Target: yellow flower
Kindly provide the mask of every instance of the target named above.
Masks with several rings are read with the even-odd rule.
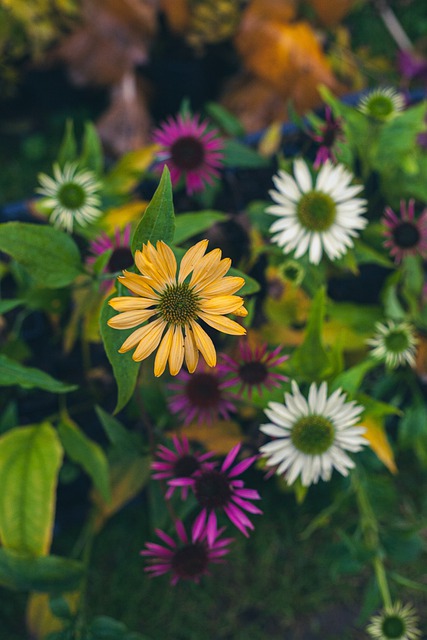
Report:
[[[232,265],[229,258],[221,259],[221,250],[215,249],[204,255],[209,241],[203,240],[189,249],[182,258],[178,273],[176,259],[170,247],[160,240],[155,247],[149,242],[143,245],[142,251],[135,251],[135,264],[142,275],[126,271],[119,278],[122,284],[137,296],[124,296],[111,299],[109,303],[119,314],[109,320],[108,325],[117,329],[128,329],[143,324],[127,338],[119,350],[121,354],[136,347],[132,357],[136,362],[145,359],[158,347],[154,364],[155,377],[162,375],[168,362],[171,375],[175,375],[181,370],[184,358],[190,374],[197,368],[199,350],[209,367],[216,366],[216,351],[211,339],[199,323],[199,319],[219,331],[233,335],[242,335],[247,332],[241,325],[225,316],[230,313],[242,317],[247,315],[243,299],[234,295],[244,284],[244,278],[233,276],[224,277]]]

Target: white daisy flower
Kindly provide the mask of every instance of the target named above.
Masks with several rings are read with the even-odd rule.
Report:
[[[370,637],[376,640],[416,640],[421,637],[421,633],[417,626],[418,621],[418,617],[413,606],[409,604],[403,605],[398,601],[392,605],[384,609],[377,615],[372,618],[369,625],[366,630]]]
[[[418,341],[414,334],[414,328],[409,322],[397,322],[390,320],[385,323],[377,322],[375,326],[376,332],[373,338],[367,340],[367,344],[373,348],[371,354],[374,358],[384,361],[387,366],[393,369],[405,364],[415,366],[415,358],[416,348]]]
[[[390,120],[405,108],[405,99],[403,94],[391,88],[378,88],[369,92],[362,97],[357,106],[360,111],[365,114],[376,120],[383,121]]]
[[[358,452],[369,442],[362,435],[365,431],[364,426],[354,426],[358,421],[363,408],[352,401],[346,403],[346,395],[340,388],[327,398],[327,382],[322,382],[318,389],[315,383],[311,384],[307,400],[302,395],[296,382],[292,381],[292,394],[284,393],[285,403],[270,402],[265,412],[271,423],[261,425],[259,430],[275,439],[260,447],[260,451],[267,459],[266,466],[277,466],[276,473],[279,475],[286,474],[286,482],[291,485],[300,475],[303,486],[308,486],[317,483],[320,477],[326,481],[330,479],[334,468],[346,477],[355,464],[345,451]]]
[[[298,159],[294,161],[294,178],[285,171],[280,171],[272,178],[276,189],[269,192],[271,197],[277,204],[268,207],[265,211],[279,218],[270,226],[270,232],[275,234],[270,240],[282,247],[285,254],[295,250],[294,258],[299,258],[308,252],[310,263],[318,264],[324,251],[331,260],[338,258],[347,252],[348,248],[353,246],[352,237],[357,237],[368,221],[362,214],[366,211],[367,200],[354,197],[364,189],[361,185],[350,185],[354,175],[341,164],[333,165],[329,160],[323,164],[314,183],[307,165],[304,160]]]
[[[43,203],[47,208],[51,208],[50,221],[56,226],[64,229],[68,232],[72,232],[75,221],[81,226],[85,226],[89,223],[93,223],[103,212],[98,208],[101,201],[97,193],[102,185],[97,181],[95,173],[89,170],[79,170],[76,163],[66,163],[62,170],[57,163],[53,168],[54,178],[42,173],[38,177],[41,187],[35,190],[45,197]]]

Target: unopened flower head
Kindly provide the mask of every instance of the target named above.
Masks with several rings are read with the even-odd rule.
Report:
[[[157,168],[162,169],[166,164],[170,171],[173,186],[184,176],[187,191],[189,195],[203,190],[206,183],[211,184],[219,175],[218,169],[222,166],[223,152],[223,142],[216,129],[209,128],[209,122],[201,120],[196,116],[188,115],[178,115],[175,119],[171,117],[153,132],[153,140],[160,145],[160,150],[157,155]]]
[[[228,546],[233,542],[233,538],[222,538],[224,527],[217,530],[214,537],[208,540],[206,527],[201,527],[195,522],[192,528],[191,537],[189,537],[182,522],[178,520],[175,525],[178,542],[163,531],[156,528],[156,534],[164,544],[147,542],[145,550],[139,553],[148,559],[148,566],[144,569],[154,578],[171,572],[171,585],[175,585],[181,580],[188,580],[198,583],[203,575],[208,574],[210,563],[223,563],[223,558],[229,551]]]
[[[98,193],[101,186],[94,173],[89,170],[79,170],[76,163],[66,163],[62,170],[57,163],[53,168],[54,178],[42,173],[38,177],[41,187],[35,191],[44,196],[44,207],[51,209],[50,219],[53,224],[71,233],[76,223],[82,227],[95,222],[103,213],[99,208],[101,201]]]
[[[237,411],[233,401],[233,397],[226,389],[226,385],[221,375],[222,370],[218,367],[209,368],[201,361],[194,372],[190,374],[183,370],[178,374],[177,379],[167,386],[173,392],[168,402],[171,412],[179,416],[186,425],[196,420],[199,424],[210,424],[215,420],[219,418],[226,420],[230,419],[230,414]]]
[[[423,259],[427,258],[427,208],[423,211],[416,221],[414,209],[415,205],[414,200],[409,200],[408,205],[402,200],[400,204],[400,216],[389,207],[385,209],[384,216],[381,221],[385,227],[384,235],[387,238],[383,245],[388,248],[396,263],[400,263],[406,256],[415,255],[420,255]]]
[[[366,630],[373,640],[416,640],[421,638],[421,633],[418,627],[418,617],[416,612],[412,605],[397,602],[392,605],[384,609],[377,615],[372,618]]]
[[[134,262],[130,245],[131,229],[131,225],[127,225],[122,232],[117,227],[113,237],[111,237],[105,233],[101,233],[98,237],[91,241],[89,249],[92,255],[87,258],[87,264],[92,266],[99,257],[109,251],[110,256],[101,273],[115,273],[132,266]],[[104,280],[100,286],[104,291],[110,289],[115,282],[115,278]]]
[[[248,529],[253,530],[254,526],[247,516],[245,512],[253,514],[262,514],[261,510],[250,502],[250,500],[259,500],[260,496],[256,490],[245,488],[244,483],[238,476],[250,467],[256,460],[257,456],[247,457],[232,467],[241,447],[240,443],[229,451],[220,469],[200,470],[195,472],[194,477],[171,480],[169,485],[178,487],[187,486],[192,488],[198,502],[202,509],[195,522],[195,526],[202,528],[206,526],[208,543],[213,543],[218,531],[216,511],[223,511],[234,525],[246,536],[248,536]]]
[[[379,88],[371,91],[361,98],[358,104],[358,110],[375,120],[384,122],[393,118],[400,112],[404,110],[405,106],[405,99],[403,94],[391,88]]]
[[[328,160],[336,162],[335,152],[334,148],[338,140],[343,140],[342,120],[333,116],[331,108],[327,105],[325,108],[325,123],[319,127],[319,132],[315,134],[311,134],[312,139],[316,141],[320,145],[313,165],[316,170]]]
[[[373,338],[367,340],[367,344],[372,347],[371,355],[378,360],[384,361],[387,366],[393,369],[406,364],[411,366],[415,366],[415,356],[417,344],[417,339],[412,325],[406,321],[396,322],[391,319],[384,323],[380,322],[376,323],[376,332]]]
[[[333,165],[328,161],[323,164],[314,182],[308,167],[304,160],[298,158],[294,163],[294,177],[284,171],[280,171],[272,178],[276,189],[269,192],[276,204],[268,207],[265,211],[279,218],[270,226],[270,232],[274,234],[270,240],[283,248],[285,255],[295,250],[294,257],[299,258],[308,252],[310,263],[318,264],[324,253],[333,261],[347,252],[348,248],[353,246],[353,240],[367,224],[367,219],[362,215],[366,208],[366,199],[354,197],[362,191],[363,185],[350,185],[354,175],[341,164]]]
[[[260,344],[251,344],[247,339],[241,339],[239,343],[238,355],[234,358],[224,353],[221,354],[220,370],[226,376],[230,376],[223,384],[227,387],[232,387],[237,385],[239,394],[246,392],[250,399],[254,389],[257,389],[258,393],[262,395],[263,390],[280,386],[281,382],[285,382],[289,379],[275,369],[290,357],[282,353],[282,345],[270,351],[266,343]]]
[[[320,478],[326,481],[330,479],[334,468],[346,477],[355,464],[345,451],[358,452],[369,442],[362,436],[366,429],[362,426],[356,426],[363,408],[354,402],[347,402],[345,393],[338,389],[328,397],[326,382],[322,382],[318,388],[315,382],[311,384],[307,400],[302,394],[296,382],[292,380],[292,394],[284,393],[285,403],[270,402],[265,412],[271,422],[260,426],[260,430],[267,435],[274,437],[272,441],[260,447],[262,455],[267,458],[267,466],[277,467],[276,474],[285,476],[287,483],[292,484],[299,476],[304,487],[317,483]]]
[[[242,298],[234,295],[244,284],[244,278],[233,276],[224,277],[231,265],[231,259],[221,259],[221,250],[215,249],[206,254],[208,240],[203,240],[192,247],[184,254],[178,270],[176,259],[170,247],[162,241],[158,241],[155,247],[149,242],[135,252],[135,262],[140,274],[133,273],[125,270],[119,281],[136,296],[115,297],[108,302],[119,313],[108,321],[109,326],[118,329],[136,328],[124,342],[118,352],[123,353],[135,348],[132,358],[138,362],[148,357],[157,349],[154,365],[155,376],[161,376],[168,362],[171,375],[178,374],[185,360],[189,372],[193,373],[197,366],[200,352],[209,367],[216,366],[216,350],[211,339],[199,323],[200,320],[218,331],[233,335],[242,335],[247,333],[242,326],[224,315],[230,313],[242,317],[247,315]]]

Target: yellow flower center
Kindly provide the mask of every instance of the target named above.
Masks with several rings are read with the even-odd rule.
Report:
[[[192,320],[196,319],[198,315],[199,305],[199,298],[189,286],[187,283],[172,285],[168,285],[162,294],[158,307],[160,313],[166,322],[176,325],[186,326]]]

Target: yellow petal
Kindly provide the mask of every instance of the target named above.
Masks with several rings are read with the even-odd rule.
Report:
[[[187,251],[183,257],[180,264],[180,268],[178,282],[182,283],[189,274],[194,268],[197,263],[201,260],[204,255],[208,245],[208,240],[203,240],[198,243],[189,249]]]
[[[165,369],[166,365],[169,355],[172,343],[173,331],[173,326],[170,326],[166,332],[161,342],[158,350],[156,354],[154,365],[154,373],[157,378],[162,375]]]
[[[129,296],[123,296],[114,298],[109,301],[109,305],[114,309],[118,311],[128,311],[140,309],[145,309],[153,305],[154,301],[151,299]]]
[[[184,347],[185,355],[185,359],[186,363],[189,373],[193,373],[197,367],[199,356],[199,352],[196,346],[194,336],[192,331],[190,327],[186,327],[185,332]]]
[[[165,324],[159,317],[151,323],[147,324],[133,332],[125,341],[120,348],[119,351],[121,353],[128,351],[137,345],[140,341],[144,339],[148,333],[152,331],[153,327],[157,327],[159,324],[163,323],[163,327]]]
[[[128,289],[137,295],[142,297],[146,297],[157,300],[159,299],[159,297],[150,286],[146,283],[145,279],[141,276],[125,270],[123,273],[124,275],[118,278],[123,285]]]
[[[233,313],[243,305],[243,298],[236,296],[219,296],[206,300],[200,301],[199,306],[202,311],[215,314],[224,314]]]
[[[156,321],[153,322],[146,326],[151,327],[151,331],[147,333],[143,340],[141,340],[135,351],[132,356],[133,360],[140,361],[146,358],[155,350],[159,343],[165,327],[166,323],[162,320],[158,318],[159,324],[156,325]]]
[[[173,252],[167,244],[161,241],[158,241],[156,246],[158,252],[161,257],[164,268],[167,275],[168,283],[171,284],[175,284],[176,280],[176,276],[177,266],[176,259]]]
[[[111,327],[117,329],[127,329],[135,327],[144,322],[155,314],[156,310],[148,309],[150,310],[139,310],[127,311],[119,314],[108,320],[107,324]]]
[[[139,270],[144,276],[148,276],[152,281],[155,288],[160,291],[164,289],[166,282],[165,283],[166,278],[165,273],[156,264],[156,266],[148,259],[147,255],[147,251],[144,252],[136,251],[134,257],[136,266]]]
[[[203,278],[206,273],[217,267],[221,259],[222,251],[218,248],[211,251],[201,258],[194,266],[194,268],[190,283],[192,284]]]
[[[184,344],[183,331],[181,326],[177,325],[174,332],[172,343],[169,356],[169,369],[172,376],[174,376],[178,374],[182,367],[183,362],[184,358]]]
[[[197,347],[202,354],[208,366],[212,367],[216,365],[216,353],[215,348],[211,339],[198,323],[194,322],[191,323],[191,327],[193,331],[195,342]]]
[[[232,335],[245,335],[247,330],[236,322],[224,316],[216,315],[199,311],[198,316],[208,324],[219,331]]]
[[[229,258],[225,258],[218,263],[212,265],[210,269],[200,273],[197,278],[194,276],[195,272],[193,272],[194,280],[194,288],[193,286],[195,292],[201,292],[207,286],[214,282],[219,280],[227,273],[231,266],[231,261]]]
[[[234,314],[235,315],[239,317],[246,317],[248,314],[248,310],[242,305],[241,307],[237,309],[233,312]]]
[[[238,291],[245,284],[245,280],[241,277],[233,276],[227,276],[215,281],[208,285],[204,287],[203,292],[203,297],[209,297],[219,295],[231,295]]]
[[[363,434],[368,441],[371,447],[377,456],[389,470],[393,474],[397,473],[397,468],[395,463],[393,451],[388,440],[384,425],[382,419],[367,416],[362,419],[362,425],[366,428],[366,432]]]

